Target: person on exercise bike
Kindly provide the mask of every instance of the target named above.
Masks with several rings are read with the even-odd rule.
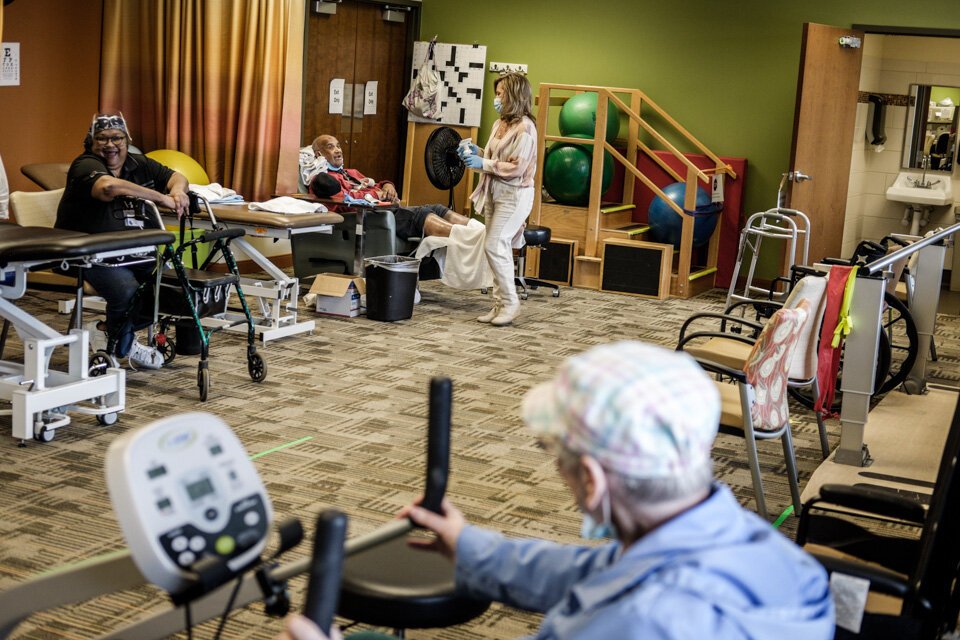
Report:
[[[73,161],[68,171],[66,187],[59,205],[55,227],[88,233],[98,233],[144,228],[144,223],[137,200],[149,200],[161,207],[175,210],[179,218],[189,210],[188,181],[185,176],[141,154],[129,152],[128,146],[131,142],[127,124],[122,114],[98,114],[94,115],[83,142],[84,152]],[[163,364],[163,357],[156,349],[135,340],[135,310],[130,309],[136,290],[155,273],[155,261],[146,256],[137,264],[121,263],[94,265],[84,272],[84,278],[106,302],[106,323],[91,322],[86,327],[90,332],[92,349],[101,351],[108,346],[107,334],[115,339],[114,356],[127,358],[133,367],[159,369]]]
[[[711,450],[720,420],[721,402],[713,381],[689,355],[638,341],[600,345],[565,361],[554,378],[528,391],[521,406],[525,424],[555,456],[557,469],[583,516],[581,536],[589,540],[609,539],[599,545],[516,539],[468,524],[463,514],[444,498],[439,515],[414,503],[397,514],[434,533],[434,539],[410,538],[410,545],[443,554],[454,563],[458,592],[545,614],[536,638],[620,638],[833,639],[835,614],[825,570],[815,559],[754,514],[741,507],[730,488],[714,479]],[[324,636],[301,617],[289,620],[285,633],[295,640],[321,640]]]

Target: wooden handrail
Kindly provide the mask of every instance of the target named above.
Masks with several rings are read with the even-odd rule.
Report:
[[[644,96],[647,104],[679,133],[698,148],[702,153],[710,158],[719,167],[723,167],[724,172],[732,178],[737,178],[736,174],[730,166],[725,163],[682,126],[677,122],[658,105],[648,97]],[[637,117],[640,117],[638,113]]]
[[[604,148],[608,151],[629,171],[649,188],[658,196],[661,198],[679,215],[683,215],[683,209],[678,205],[636,167],[631,163],[617,150],[608,143],[604,141]]]
[[[652,136],[665,147],[673,156],[679,160],[689,169],[694,169],[699,175],[700,179],[707,181],[707,176],[700,171],[691,161],[652,126],[620,100],[606,91],[608,100],[612,101],[622,110],[632,118],[637,120],[640,125]],[[654,104],[648,100],[649,104]]]

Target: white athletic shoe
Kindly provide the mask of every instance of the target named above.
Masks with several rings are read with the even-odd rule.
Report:
[[[152,347],[147,347],[139,343],[139,341],[134,341],[128,355],[128,362],[136,367],[152,369],[160,369],[164,363],[163,357],[157,349]]]
[[[106,333],[97,327],[99,320],[94,320],[84,324],[83,328],[89,332],[89,340],[90,350],[94,352],[99,351],[105,351],[107,346],[107,337]]]

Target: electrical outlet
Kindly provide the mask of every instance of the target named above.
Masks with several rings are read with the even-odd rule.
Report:
[[[517,72],[527,74],[527,65],[525,64],[494,62],[490,62],[488,67],[489,72],[498,73],[508,73]]]

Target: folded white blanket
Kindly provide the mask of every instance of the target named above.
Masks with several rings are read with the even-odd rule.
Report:
[[[461,289],[475,289],[491,287],[493,283],[492,273],[489,267],[484,251],[485,225],[479,221],[471,219],[467,225],[453,225],[450,237],[430,236],[423,239],[416,251],[416,257],[421,258],[431,252],[440,265],[442,272],[441,282],[450,287]]]
[[[239,196],[235,190],[224,187],[217,183],[211,183],[207,185],[189,184],[189,190],[196,193],[211,203],[232,202],[243,201],[242,196]]]
[[[248,205],[249,210],[255,210],[286,214],[306,214],[326,212],[328,209],[323,204],[311,202],[287,196],[282,196],[263,202],[253,202]]]

